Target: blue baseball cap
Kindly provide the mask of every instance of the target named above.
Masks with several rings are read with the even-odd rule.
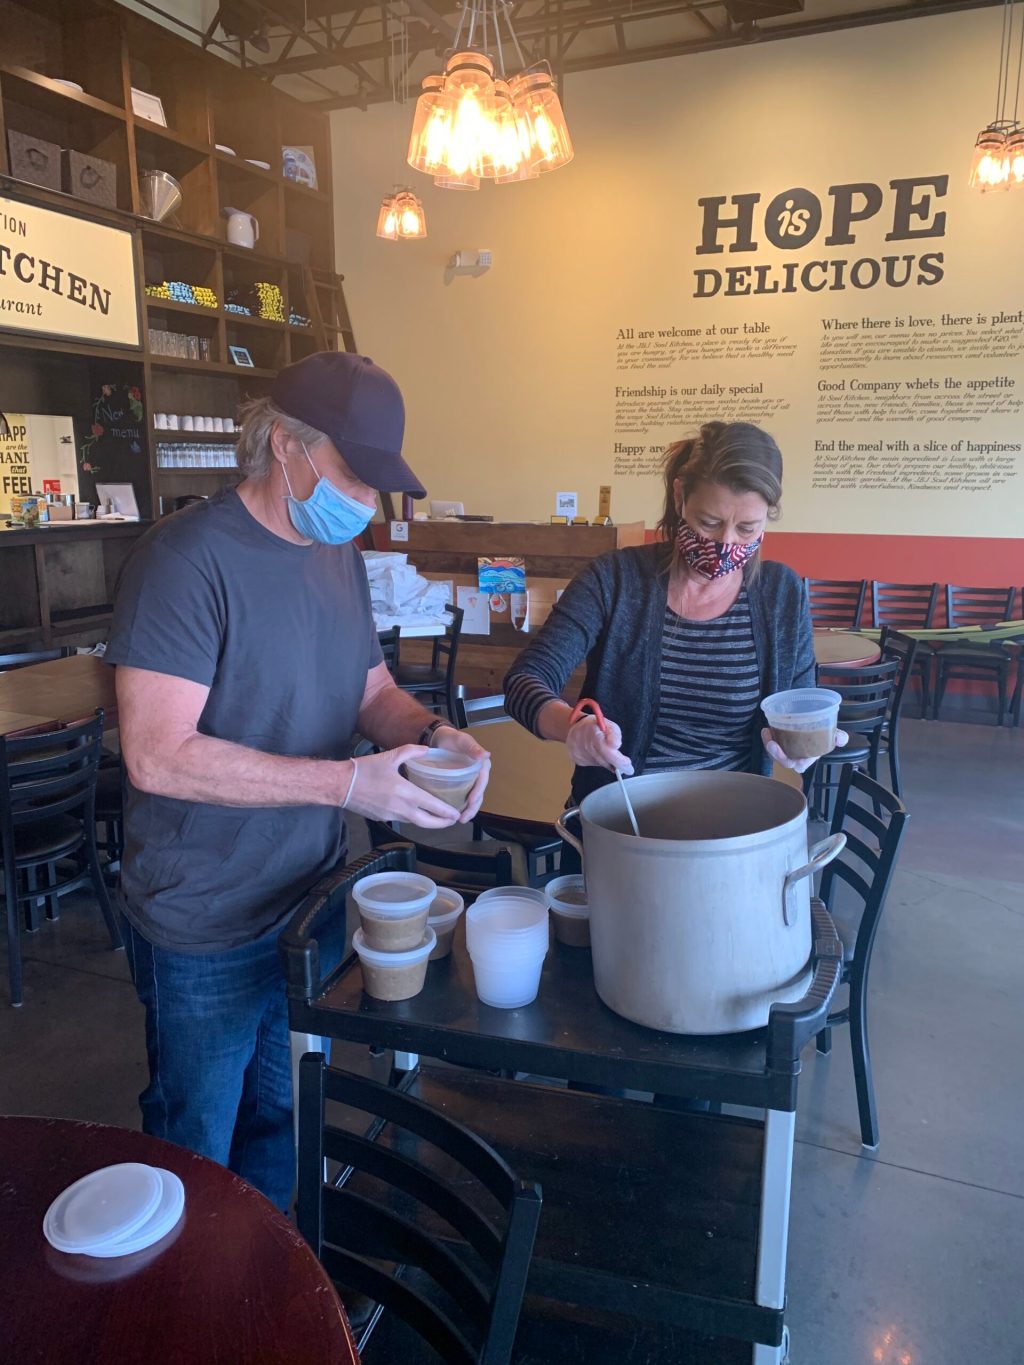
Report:
[[[358,478],[377,491],[408,493],[422,499],[427,492],[401,457],[405,420],[403,397],[394,379],[365,355],[328,351],[313,354],[281,370],[271,386],[271,399],[284,412],[326,434]]]

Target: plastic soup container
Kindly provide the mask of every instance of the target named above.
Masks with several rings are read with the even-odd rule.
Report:
[[[413,950],[423,939],[431,906],[437,896],[437,888],[433,881],[421,875],[402,871],[391,871],[366,876],[354,885],[352,895],[359,909],[361,926],[365,944],[371,950],[390,952]]]
[[[436,944],[436,936],[433,930],[428,928],[417,945],[408,951],[376,951],[368,946],[362,928],[353,935],[352,945],[360,959],[365,993],[383,1001],[397,1001],[412,998],[422,990],[425,980],[429,958]]]
[[[536,999],[544,959],[548,949],[548,909],[518,898],[510,897],[505,899],[495,898],[481,905],[479,899],[467,912],[467,946],[473,966],[476,991],[481,1002],[497,1008],[521,1008]]]
[[[553,879],[545,887],[552,918],[552,924],[556,940],[569,946],[590,947],[589,907],[583,875],[571,874]]]
[[[437,747],[405,763],[408,780],[461,812],[466,805],[469,795],[483,766],[483,761],[470,759],[465,754]]]
[[[780,692],[763,699],[762,708],[774,738],[789,759],[819,758],[833,750],[841,696],[833,690],[820,688],[804,688]]]
[[[430,908],[427,924],[435,932],[437,940],[436,945],[430,956],[431,961],[450,955],[456,923],[463,912],[464,904],[463,897],[456,892],[447,888],[438,888],[437,896]]]

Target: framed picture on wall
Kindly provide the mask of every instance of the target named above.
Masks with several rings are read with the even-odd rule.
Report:
[[[132,110],[135,115],[165,127],[167,126],[167,122],[161,99],[157,96],[132,86],[131,91]]]
[[[232,361],[235,365],[245,367],[254,367],[254,362],[248,349],[238,346],[231,345],[228,348]]]

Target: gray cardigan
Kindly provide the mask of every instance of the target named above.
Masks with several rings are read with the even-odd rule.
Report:
[[[608,552],[591,563],[568,585],[543,627],[516,659],[504,681],[506,710],[518,721],[536,734],[538,715],[544,704],[560,697],[575,668],[586,659],[586,675],[582,694],[597,701],[607,716],[622,727],[622,751],[631,757],[636,773],[643,773],[656,722],[660,684],[661,645],[667,599],[669,558],[663,543]],[[782,689],[814,685],[815,669],[811,620],[804,582],[787,565],[764,561],[756,574],[747,573],[747,587],[763,697]],[[575,801],[614,778],[606,769],[576,768],[572,787]],[[760,739],[763,717],[758,713],[752,726],[749,771],[768,774],[772,767]]]

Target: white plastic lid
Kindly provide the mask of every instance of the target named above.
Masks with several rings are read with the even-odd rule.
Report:
[[[540,889],[520,886],[492,887],[480,893],[473,904],[477,906],[489,903],[499,898],[505,900],[510,898],[526,902],[547,908],[547,896],[545,891]]]
[[[474,760],[459,752],[442,748],[436,748],[416,757],[406,760],[406,766],[409,770],[426,779],[463,780],[478,773],[482,766],[482,760]]]
[[[427,957],[436,945],[437,937],[434,929],[428,926],[419,945],[413,949],[402,951],[384,951],[372,949],[366,945],[365,937],[361,928],[355,931],[352,941],[352,947],[361,959],[377,967],[404,967],[415,964]]]
[[[590,913],[584,878],[581,874],[569,874],[553,879],[547,883],[545,889],[551,911],[569,918],[589,918]],[[563,898],[564,894],[570,891],[578,891],[583,893],[583,902],[576,902]]]
[[[428,917],[428,926],[444,929],[456,921],[463,911],[464,907],[464,900],[460,894],[449,888],[439,887]]]
[[[147,1249],[166,1236],[178,1223],[184,1210],[185,1198],[184,1185],[174,1173],[157,1167],[157,1174],[161,1177],[162,1189],[161,1201],[150,1218],[133,1236],[93,1248],[88,1254],[98,1258],[111,1258],[128,1255]]]
[[[761,704],[763,712],[771,723],[798,729],[813,728],[834,719],[842,700],[841,695],[831,689],[819,688],[803,688],[784,691],[767,696]]]
[[[167,1219],[177,1200],[176,1194],[168,1205],[165,1175],[179,1186],[181,1182],[161,1170],[142,1163],[119,1163],[90,1173],[63,1191],[52,1203],[44,1217],[43,1233],[56,1249],[71,1253],[106,1256],[121,1255],[146,1247],[167,1233],[180,1216],[184,1200],[183,1186],[180,1191],[181,1203],[171,1223]]]
[[[548,910],[546,900],[540,905],[520,899],[510,898],[505,900],[495,899],[481,904],[479,899],[467,912],[467,925],[472,925],[474,932],[480,931],[514,938],[520,934],[537,932],[539,926],[547,926]]]
[[[371,914],[383,917],[404,917],[429,907],[437,896],[437,887],[433,881],[420,874],[402,871],[387,871],[362,878],[352,888],[353,897],[359,907]]]

